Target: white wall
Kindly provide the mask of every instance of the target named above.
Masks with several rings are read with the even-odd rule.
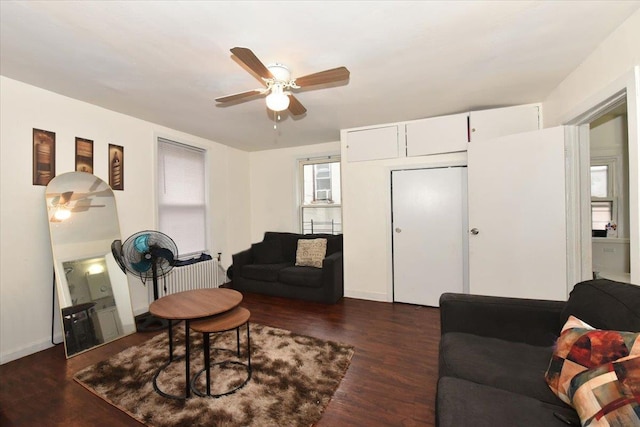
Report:
[[[613,273],[618,274],[622,277],[629,274],[630,268],[630,255],[628,239],[612,238],[594,238],[592,245],[593,260],[592,261],[593,271],[600,274],[605,273]]]
[[[629,72],[634,66],[640,64],[640,10],[638,10],[620,26],[606,39],[556,88],[549,95],[543,104],[545,127],[552,127],[564,124],[571,119],[576,107],[584,103],[625,73]]]
[[[230,260],[230,253],[240,244],[249,242],[249,194],[247,174],[249,161],[248,154],[210,141],[104,109],[0,76],[0,359],[1,363],[50,347],[52,290],[52,256],[44,198],[45,186],[32,186],[32,128],[56,132],[56,174],[73,171],[75,167],[75,136],[94,140],[94,174],[107,181],[107,151],[109,143],[124,146],[125,191],[115,191],[123,239],[140,230],[154,228],[155,220],[154,184],[155,136],[160,136],[205,147],[209,149],[211,219],[208,240],[211,244],[211,252],[222,252],[225,259]],[[148,289],[133,281],[130,286],[134,312],[139,313],[147,310],[149,301]],[[56,320],[58,338],[62,335]]]
[[[340,154],[340,142],[329,142],[325,143],[298,147],[277,149],[255,152],[250,153],[250,177],[251,199],[250,207],[251,225],[251,242],[258,242],[262,240],[265,231],[300,232],[298,205],[300,197],[300,189],[298,179],[298,161],[302,159],[335,156]],[[248,245],[240,249],[246,249]]]
[[[226,159],[227,164],[226,169],[225,180],[219,183],[229,190],[221,189],[221,193],[225,195],[227,209],[219,211],[214,205],[212,214],[214,218],[214,224],[219,224],[219,230],[214,230],[214,235],[220,236],[226,244],[226,251],[223,251],[222,264],[226,268],[232,264],[232,254],[236,253],[249,247],[251,240],[251,205],[250,182],[250,153],[237,150],[229,150]]]

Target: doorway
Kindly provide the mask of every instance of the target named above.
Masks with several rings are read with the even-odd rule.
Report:
[[[592,239],[592,269],[594,278],[605,278],[625,282],[630,282],[629,198],[629,152],[626,97],[618,103],[614,103],[610,109],[589,123],[590,193],[590,204]]]
[[[614,278],[620,280],[640,285],[640,100],[638,89],[640,85],[640,67],[636,66],[576,107],[565,123],[569,128],[574,129],[568,148],[566,184],[567,191],[568,261],[568,283],[570,292],[576,283],[593,278],[594,272],[591,202],[591,171],[590,132],[591,124],[603,116],[626,102],[627,120],[626,119],[628,163],[628,198],[624,210],[628,211],[629,269],[629,276]]]

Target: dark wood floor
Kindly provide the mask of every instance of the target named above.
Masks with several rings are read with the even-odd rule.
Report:
[[[435,395],[437,375],[437,356],[440,326],[438,309],[404,304],[383,303],[346,298],[334,306],[250,294],[246,294],[242,305],[251,311],[253,322],[286,329],[302,334],[346,343],[355,346],[355,354],[344,378],[317,426],[434,426]],[[73,381],[72,377],[78,371],[120,351],[150,338],[155,333],[137,333],[67,360],[61,345],[0,366],[0,426],[140,426],[138,422],[95,396]]]

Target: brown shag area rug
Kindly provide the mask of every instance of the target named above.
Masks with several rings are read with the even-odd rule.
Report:
[[[163,333],[138,346],[132,347],[102,362],[84,369],[75,375],[75,380],[90,391],[144,424],[154,427],[177,426],[279,426],[310,426],[318,421],[349,366],[354,350],[351,346],[295,334],[289,331],[256,324],[250,324],[252,377],[249,382],[235,393],[217,398],[193,396],[185,401],[162,397],[154,389],[152,382],[155,373],[168,359],[168,333]],[[246,362],[246,326],[240,330],[241,346],[241,358],[236,358],[236,331],[211,335],[211,356],[214,361],[229,359]],[[211,366],[212,394],[221,393],[246,380],[247,370],[243,366],[232,364],[223,367]],[[183,359],[171,364],[158,375],[157,386],[168,394],[183,395],[185,387],[185,366]],[[202,335],[191,332],[191,375],[203,368]],[[174,326],[174,356],[184,356],[184,323]],[[199,390],[206,390],[204,373],[197,384]]]

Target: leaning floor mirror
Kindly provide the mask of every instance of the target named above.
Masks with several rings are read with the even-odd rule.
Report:
[[[94,175],[82,172],[70,172],[54,177],[47,186],[45,195],[53,256],[57,293],[61,313],[66,355],[70,357],[132,333],[136,331],[127,278],[116,262],[111,251],[112,241],[121,239],[115,198],[112,189],[102,180]]]

